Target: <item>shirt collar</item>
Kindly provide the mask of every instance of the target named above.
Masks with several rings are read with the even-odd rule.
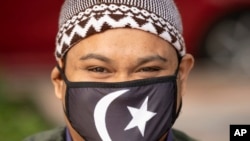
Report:
[[[166,139],[166,141],[173,141],[173,134],[171,129],[170,128],[168,135]]]
[[[69,132],[68,128],[66,128],[66,141],[72,141],[71,136]]]

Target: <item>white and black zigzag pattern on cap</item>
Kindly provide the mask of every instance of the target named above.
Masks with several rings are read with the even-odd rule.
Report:
[[[185,46],[183,38],[181,34],[182,30],[179,26],[179,30],[174,26],[174,24],[156,14],[144,9],[124,4],[100,3],[89,7],[77,13],[70,18],[64,21],[65,22],[60,21],[61,23],[59,31],[57,35],[56,42],[56,55],[57,59],[62,58],[69,49],[74,45],[83,39],[87,37],[96,33],[102,32],[109,29],[120,28],[130,28],[137,29],[149,32],[159,36],[173,45],[182,57],[185,53]]]

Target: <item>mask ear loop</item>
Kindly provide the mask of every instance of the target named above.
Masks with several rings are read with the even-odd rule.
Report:
[[[180,104],[176,113],[176,110],[174,110],[174,114],[172,122],[172,126],[174,124],[179,115],[182,108],[182,97],[180,100]],[[177,52],[178,56],[176,57],[178,57],[178,61],[177,70],[176,68],[175,74],[176,78],[178,78],[178,74],[180,66],[180,65],[182,58]],[[178,101],[177,97],[178,93],[177,86],[176,84],[176,92],[175,101],[174,105],[175,103],[175,108],[173,109],[176,109],[177,105],[177,99]]]
[[[67,80],[69,79],[67,79],[65,74],[63,70],[59,65],[58,63],[56,66],[59,71],[62,78],[65,82],[66,83],[66,87],[69,87],[67,85],[71,82]],[[67,105],[66,98],[67,100],[67,94],[68,88],[66,88],[66,92],[65,101],[64,100],[65,104],[64,106],[63,104],[63,110],[68,120],[70,121],[68,112],[67,111],[65,106]]]
[[[182,56],[180,56],[177,52],[177,56],[178,62],[177,67],[174,74],[177,78],[179,70],[181,61],[182,60]]]
[[[56,66],[59,71],[61,76],[67,85],[68,84],[71,82],[67,79],[67,78],[65,74],[63,69],[59,66],[59,64],[56,65]]]

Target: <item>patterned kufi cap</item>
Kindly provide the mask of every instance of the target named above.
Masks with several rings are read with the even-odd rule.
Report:
[[[182,35],[182,25],[180,16],[177,8],[173,0],[65,0],[61,10],[59,21],[59,30],[57,34],[56,41],[56,49],[55,53],[57,59],[62,58],[70,48],[83,39],[91,35],[102,32],[109,29],[120,28],[130,28],[137,29],[149,32],[159,36],[173,45],[178,52],[181,57],[185,54],[185,46],[184,41]]]

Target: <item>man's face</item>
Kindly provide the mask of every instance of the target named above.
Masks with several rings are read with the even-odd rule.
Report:
[[[114,29],[98,34],[96,34],[85,39],[75,45],[68,51],[66,59],[62,61],[59,61],[59,65],[65,68],[65,73],[68,80],[73,82],[86,81],[109,82],[119,82],[140,79],[172,75],[174,75],[178,65],[177,53],[173,47],[168,42],[157,36],[147,32],[134,29],[124,29]],[[188,74],[193,64],[193,59],[190,55],[186,55],[181,62],[178,77],[178,103],[179,103],[181,96],[180,96],[183,91]],[[55,68],[52,72],[52,78],[55,88],[56,96],[64,102],[64,98],[66,87],[65,83],[60,77],[59,71]],[[63,64],[67,64],[64,67]]]

